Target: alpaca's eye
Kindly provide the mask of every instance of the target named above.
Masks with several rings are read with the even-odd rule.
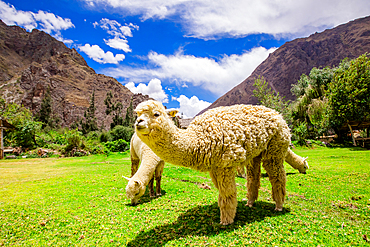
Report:
[[[158,113],[154,113],[155,118],[156,117],[159,117],[161,115]]]

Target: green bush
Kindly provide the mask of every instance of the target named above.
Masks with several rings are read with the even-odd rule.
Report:
[[[107,149],[112,152],[123,152],[128,150],[130,146],[130,144],[124,140],[123,139],[119,139],[119,140],[107,142],[105,143],[104,144]]]
[[[107,132],[103,131],[100,135],[99,137],[99,141],[102,143],[104,143],[112,140],[112,138],[109,132]]]
[[[111,137],[112,135],[112,140],[115,141],[121,139],[125,140],[126,142],[130,142],[131,138],[134,133],[134,129],[133,128],[119,125],[116,125],[110,132]]]

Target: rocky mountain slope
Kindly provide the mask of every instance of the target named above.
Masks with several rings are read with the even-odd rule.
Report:
[[[68,126],[80,118],[83,118],[84,112],[88,106],[93,92],[95,90],[95,98],[96,114],[98,121],[98,126],[104,125],[107,129],[112,120],[110,116],[106,116],[105,111],[106,107],[104,103],[107,92],[111,91],[115,100],[119,101],[123,104],[124,109],[128,107],[132,97],[134,107],[141,102],[148,99],[148,95],[134,94],[115,79],[101,74],[96,74],[94,70],[88,66],[86,62],[80,54],[74,49],[70,49],[63,44],[44,32],[34,29],[31,33],[17,26],[8,26],[0,20],[0,95],[8,102],[13,102],[24,105],[34,113],[38,112],[43,98],[47,89],[50,88],[51,96],[53,105],[52,108],[54,112],[59,118],[62,126]]]
[[[227,106],[237,104],[257,104],[258,100],[253,95],[253,89],[254,79],[263,76],[269,84],[271,88],[287,99],[291,100],[295,97],[290,93],[291,84],[295,84],[302,74],[308,74],[313,67],[322,68],[329,66],[337,66],[341,60],[347,57],[351,59],[355,58],[366,52],[370,52],[370,17],[358,19],[320,33],[316,33],[306,38],[300,38],[286,43],[274,52],[263,62],[257,67],[251,75],[238,85],[215,101],[212,105],[198,114],[198,115],[209,109],[220,106]]]

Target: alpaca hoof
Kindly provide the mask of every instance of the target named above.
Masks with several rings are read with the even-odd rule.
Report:
[[[284,209],[282,207],[277,207],[276,206],[275,211],[278,211],[280,212]]]
[[[233,223],[235,221],[231,220],[229,221],[221,221],[220,223],[221,225],[225,225],[225,226]]]
[[[157,193],[157,196],[162,196],[162,194],[161,193]]]
[[[155,194],[151,194],[150,197],[151,198],[155,198],[157,196]]]
[[[246,205],[247,206],[251,208],[253,207],[254,201],[252,202],[253,201],[248,201]]]

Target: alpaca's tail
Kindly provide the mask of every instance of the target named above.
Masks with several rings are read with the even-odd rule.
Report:
[[[295,154],[289,147],[285,159],[285,161],[295,169],[296,169],[301,173],[306,174],[306,170],[310,168],[309,167],[307,161],[308,157],[304,158]]]

